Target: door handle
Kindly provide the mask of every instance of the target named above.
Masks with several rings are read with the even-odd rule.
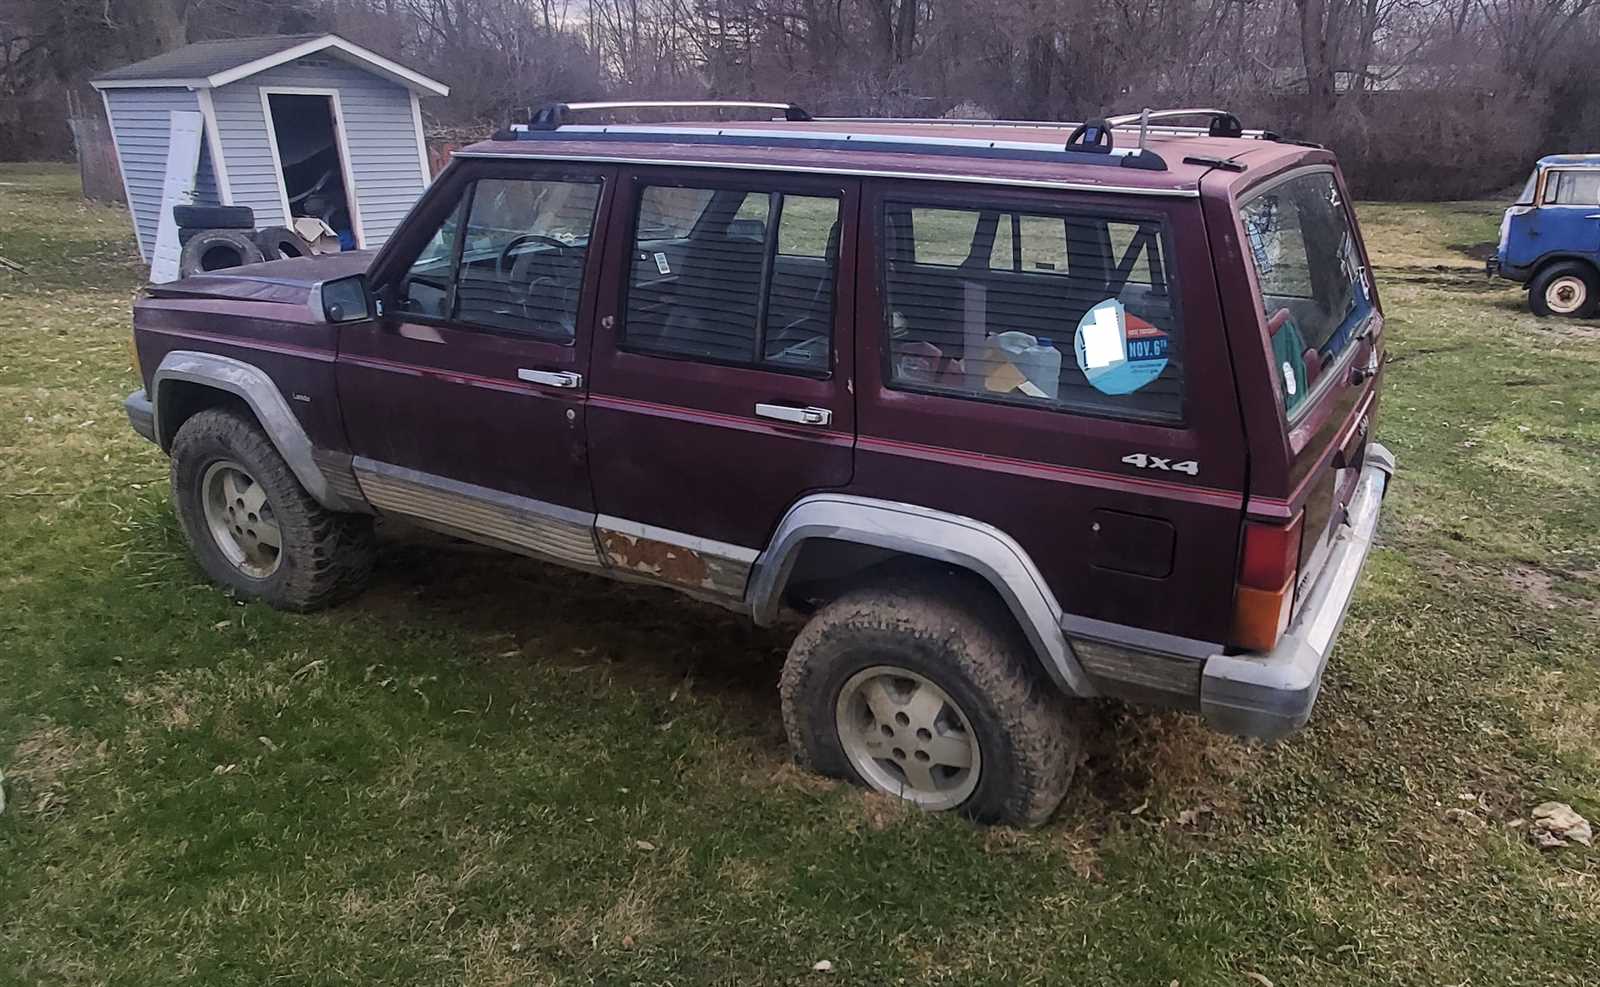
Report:
[[[517,371],[518,380],[560,388],[572,389],[581,387],[583,380],[582,375],[574,372],[537,370],[522,368]]]
[[[769,403],[757,403],[754,408],[757,416],[796,424],[825,427],[831,424],[832,412],[828,409],[813,406],[801,407]]]

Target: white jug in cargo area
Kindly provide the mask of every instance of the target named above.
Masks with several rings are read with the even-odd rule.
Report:
[[[1058,392],[1062,355],[1049,339],[1042,339],[1021,331],[1006,331],[987,338],[976,362],[968,360],[968,377],[975,377],[983,390],[1000,393],[1019,392],[1030,397],[1056,399]]]

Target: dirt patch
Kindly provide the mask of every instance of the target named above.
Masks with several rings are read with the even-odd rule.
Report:
[[[1557,609],[1562,603],[1564,598],[1554,589],[1554,577],[1544,571],[1523,566],[1517,566],[1505,575],[1505,579],[1515,591],[1538,607],[1549,610]]]
[[[1453,243],[1447,245],[1447,249],[1457,252],[1478,261],[1484,261],[1496,255],[1499,245],[1493,241],[1481,241],[1474,243]]]
[[[69,802],[68,776],[105,759],[108,745],[103,740],[96,746],[66,727],[40,727],[24,736],[14,748],[5,770],[10,799],[25,811],[52,819],[64,812]]]

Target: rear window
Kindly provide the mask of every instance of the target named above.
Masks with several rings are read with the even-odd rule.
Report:
[[[893,389],[931,392],[957,398],[1164,423],[1181,422],[1183,414],[1182,327],[1166,261],[1168,231],[1160,218],[1100,214],[1092,210],[1045,212],[978,203],[966,208],[891,202],[885,205],[882,274],[889,338],[885,353],[887,385]]]
[[[1373,310],[1370,282],[1342,196],[1330,172],[1314,172],[1284,181],[1244,202],[1241,212],[1274,355],[1277,383],[1284,407],[1292,417],[1307,405],[1307,398]]]

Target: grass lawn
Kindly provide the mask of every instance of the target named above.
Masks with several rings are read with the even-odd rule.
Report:
[[[135,384],[128,353],[129,304],[142,277],[123,210],[81,203],[70,168],[0,165],[0,252],[29,273],[0,272],[0,762],[8,804],[0,818],[0,983],[770,984],[1023,983],[1086,985],[1593,984],[1600,978],[1600,849],[1535,850],[1522,823],[1533,805],[1556,798],[1600,824],[1600,328],[1528,316],[1519,290],[1485,282],[1466,250],[1495,237],[1494,204],[1374,205],[1361,210],[1388,308],[1391,363],[1378,434],[1401,462],[1376,550],[1308,730],[1271,748],[1209,734],[1193,717],[1108,707],[1098,716],[1074,801],[1048,828],[1023,834],[922,815],[789,767],[774,688],[787,638],[667,593],[643,592],[522,560],[430,542],[390,544],[371,593],[333,612],[303,618],[236,603],[205,582],[186,554],[170,511],[166,460],[128,428],[119,401]]]

